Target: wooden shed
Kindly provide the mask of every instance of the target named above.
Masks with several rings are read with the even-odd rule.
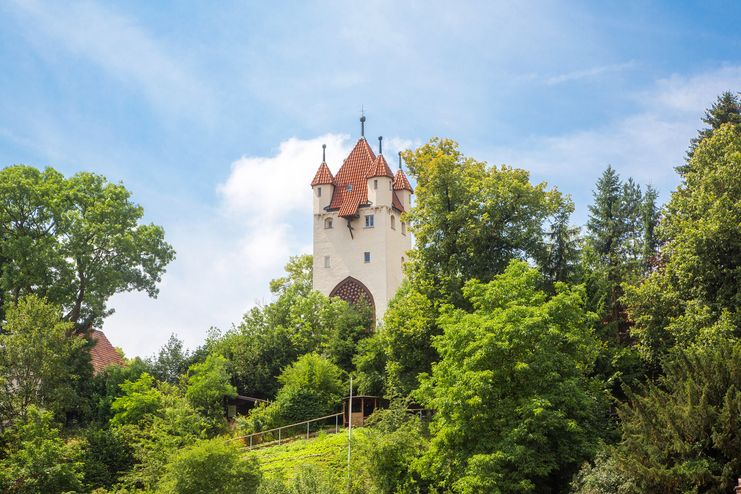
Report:
[[[386,408],[388,405],[388,400],[378,396],[359,395],[352,397],[352,409],[349,416],[348,411],[350,407],[350,396],[343,398],[342,407],[343,421],[343,425],[347,426],[351,418],[353,427],[363,426],[367,418],[378,408]]]

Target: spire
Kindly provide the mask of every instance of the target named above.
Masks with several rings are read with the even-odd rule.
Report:
[[[361,124],[361,138],[365,139],[365,124],[366,118],[364,114],[364,110],[361,104],[361,116],[360,120]]]
[[[379,155],[382,155],[382,141],[383,137],[381,136],[378,137],[379,145]]]
[[[398,154],[399,170],[402,171],[403,171],[403,167],[401,151],[399,151]]]
[[[326,144],[322,144],[323,154],[322,163],[326,163]]]

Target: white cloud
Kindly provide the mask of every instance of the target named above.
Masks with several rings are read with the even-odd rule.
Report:
[[[149,299],[143,294],[121,294],[110,302],[117,312],[106,321],[104,329],[113,343],[122,346],[128,355],[150,355],[165,343],[170,333],[175,332],[192,348],[202,343],[209,327],[214,326],[225,329],[238,322],[249,306],[270,301],[268,285],[270,280],[281,275],[283,266],[290,256],[311,252],[311,215],[312,201],[310,183],[321,161],[322,144],[327,143],[327,162],[335,173],[354,144],[346,135],[327,134],[313,139],[289,139],[281,143],[272,157],[242,157],[232,164],[230,176],[217,187],[220,202],[215,210],[200,210],[201,205],[193,205],[191,211],[183,211],[183,222],[168,228],[168,238],[177,251],[177,258],[171,265],[161,284],[158,300]]]
[[[327,161],[335,172],[350,149],[348,135],[327,134],[318,138],[307,140],[292,138],[281,143],[276,155],[271,157],[243,157],[233,163],[230,176],[218,189],[223,199],[223,204],[229,213],[240,217],[249,224],[258,224],[283,219],[288,214],[306,209],[311,203],[311,189],[309,185],[321,161],[322,144],[327,144]]]
[[[544,83],[547,85],[553,85],[586,79],[592,79],[605,74],[622,72],[635,67],[635,62],[626,62],[628,63],[615,64],[599,66],[560,74],[545,78]]]

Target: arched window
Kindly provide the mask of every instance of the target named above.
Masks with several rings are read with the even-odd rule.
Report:
[[[401,231],[403,235],[406,235],[406,224],[403,220],[401,223]]]
[[[396,230],[396,222],[394,214],[393,216],[392,214],[390,224],[392,229]]]
[[[324,221],[324,228],[327,229],[332,229],[333,227],[333,219],[331,218],[326,218]]]
[[[322,189],[323,188],[319,187],[317,189],[317,197],[321,197],[322,195]]]

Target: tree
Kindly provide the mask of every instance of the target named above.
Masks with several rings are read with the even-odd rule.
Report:
[[[344,391],[341,369],[327,359],[315,353],[304,355],[283,370],[278,379],[282,386],[278,392],[275,400],[269,404],[256,407],[250,413],[243,425],[246,433],[254,432],[327,415],[339,408]]]
[[[585,311],[583,290],[559,283],[552,298],[539,289],[539,273],[522,261],[513,261],[502,275],[487,283],[472,280],[465,285],[464,294],[473,307],[471,311],[447,308],[439,318],[444,333],[433,341],[440,357],[416,394],[426,407],[436,410],[432,420],[430,449],[418,463],[424,477],[434,481],[437,488],[443,492],[484,493],[534,492],[541,490],[562,491],[579,465],[594,452],[599,437],[601,416],[604,412],[599,382],[589,377],[599,346],[590,329],[592,316]]]
[[[369,485],[362,491],[376,494],[417,493],[424,484],[412,467],[415,461],[424,454],[428,446],[428,441],[421,420],[407,410],[408,404],[407,400],[398,400],[388,409],[381,409],[374,412],[358,441],[355,455],[359,458],[360,474],[355,477],[364,478]]]
[[[463,155],[453,140],[436,138],[412,152],[403,154],[411,173],[417,180],[417,205],[407,214],[419,248],[412,253],[411,276],[418,288],[432,299],[441,303],[447,301],[459,305],[465,301],[461,294],[464,283],[470,279],[490,280],[505,269],[510,259],[537,259],[542,255],[545,220],[557,210],[561,200],[561,194],[556,189],[546,190],[546,183],[530,184],[528,171],[506,167],[490,167],[485,163]]]
[[[410,283],[404,282],[390,303],[384,317],[384,323],[382,329],[386,354],[384,387],[388,396],[407,396],[418,387],[418,375],[430,371],[432,364],[439,358],[432,344],[433,337],[439,334],[440,330],[436,323],[438,312],[429,298],[415,289]]]
[[[73,383],[82,377],[73,366],[75,353],[86,352],[85,339],[74,336],[72,323],[60,321],[60,308],[34,295],[28,295],[19,299],[17,305],[11,305],[6,313],[7,320],[0,335],[0,424],[11,423],[16,420],[23,420],[31,404],[54,411],[61,417],[66,410],[74,407],[77,397]]]
[[[59,429],[54,425],[51,413],[43,411],[31,404],[25,411],[23,420],[14,424],[6,433],[7,446],[0,457],[0,491],[10,494],[35,494],[39,493],[58,494],[69,492],[80,492],[82,475],[78,452],[73,444],[67,444],[61,439]]]
[[[706,110],[705,114],[702,120],[708,127],[700,130],[697,137],[692,139],[687,155],[687,161],[689,162],[698,146],[702,140],[712,135],[713,132],[725,124],[730,124],[741,130],[741,100],[739,93],[735,94],[730,91],[726,91],[720,94],[717,99],[710,108]],[[686,173],[689,164],[676,168],[681,173]]]
[[[632,331],[646,360],[657,368],[662,355],[676,343],[689,344],[702,334],[700,329],[724,321],[738,337],[741,326],[741,296],[738,288],[741,284],[741,225],[738,220],[741,212],[741,130],[729,125],[725,125],[700,142],[682,175],[682,183],[672,194],[659,227],[659,235],[663,241],[661,253],[662,265],[639,286],[627,288],[626,299],[631,319],[636,323]]]
[[[156,358],[150,359],[148,363],[151,368],[152,374],[159,380],[173,384],[177,383],[181,375],[186,372],[189,366],[191,354],[184,347],[183,341],[174,334],[171,334],[166,344],[160,350]]]
[[[175,454],[167,466],[167,470],[162,486],[157,492],[164,494],[200,494],[214,492],[229,494],[253,494],[257,492],[261,476],[257,462],[254,457],[245,457],[237,442],[217,438],[209,440],[200,441]]]
[[[225,358],[219,355],[209,355],[204,362],[195,364],[191,366],[185,379],[186,390],[185,395],[192,405],[211,425],[211,432],[219,432],[225,428],[226,424],[224,401],[225,397],[233,397],[237,395],[235,387],[230,383],[231,376],[227,368],[228,362]]]
[[[580,248],[579,227],[571,227],[569,220],[574,211],[574,202],[567,198],[563,202],[551,220],[549,229],[546,233],[545,257],[541,267],[546,282],[551,286],[557,282],[567,282],[574,281],[579,260]]]
[[[648,272],[651,268],[657,264],[657,257],[659,245],[659,241],[656,234],[656,230],[659,220],[659,209],[657,203],[658,191],[649,184],[644,195],[640,210],[643,235],[642,244],[642,255],[644,272]]]
[[[206,353],[214,353],[222,355],[230,361],[237,389],[242,393],[261,398],[273,398],[281,385],[276,378],[284,368],[306,353],[317,352],[327,356],[334,362],[349,371],[352,366],[352,356],[359,341],[369,336],[370,312],[364,308],[349,306],[347,302],[336,297],[330,298],[312,289],[311,273],[312,265],[311,256],[292,257],[286,266],[287,276],[273,281],[271,285],[275,299],[271,304],[254,308],[247,313],[238,327],[206,343]]]
[[[741,416],[741,342],[737,339],[731,340],[717,336],[705,342],[673,353],[664,365],[665,375],[630,394],[630,400],[620,409],[623,437],[613,453],[619,469],[638,483],[640,492],[670,493],[677,492],[731,493],[741,466]]]
[[[157,383],[150,374],[144,373],[135,381],[127,381],[121,385],[124,394],[113,401],[112,408],[115,414],[110,422],[112,431],[134,450],[135,466],[121,476],[121,485],[126,488],[135,489],[154,490],[160,483],[169,459],[175,453],[201,439],[205,439],[211,425],[203,416],[198,413],[184,396],[181,389],[167,383]]]
[[[102,176],[84,172],[66,178],[51,168],[41,171],[29,166],[16,165],[0,170],[0,201],[4,206],[0,211],[0,257],[2,261],[0,277],[0,295],[4,304],[17,304],[23,295],[33,293],[61,306],[66,320],[76,324],[77,330],[86,330],[111,312],[106,307],[107,300],[116,293],[134,290],[147,292],[151,296],[156,296],[158,284],[166,266],[174,257],[173,249],[165,242],[162,227],[140,224],[144,209],[130,201],[130,193],[123,185],[110,183]]]

